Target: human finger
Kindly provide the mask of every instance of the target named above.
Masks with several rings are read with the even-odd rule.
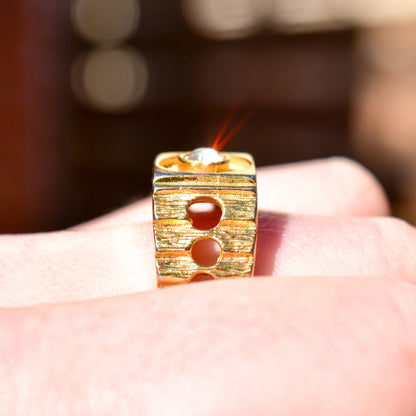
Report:
[[[133,226],[128,226],[84,232],[69,231],[0,237],[0,306],[14,306],[82,300],[116,295],[154,289],[156,284],[154,253],[154,243],[152,231],[148,224],[138,224]]]
[[[4,414],[45,414],[87,414],[91,416],[111,414],[170,415],[271,415],[318,416],[347,415],[374,415],[383,416],[412,415],[416,413],[415,377],[416,371],[416,290],[414,285],[379,280],[311,278],[249,279],[201,284],[138,295],[76,304],[0,311],[0,397]]]
[[[14,306],[43,303],[73,301],[150,290],[156,288],[155,256],[151,222],[133,225],[85,232],[65,232],[0,238],[0,263],[1,277],[0,306]],[[416,280],[416,232],[414,228],[400,220],[389,218],[342,218],[289,215],[273,213],[260,213],[256,262],[256,275],[293,276],[329,276],[335,279],[340,276],[358,276],[376,278]]]
[[[258,206],[260,210],[274,210],[282,212],[327,215],[378,216],[388,215],[389,210],[389,204],[383,189],[372,174],[356,162],[345,158],[329,158],[331,159],[318,160],[264,168],[258,168]],[[151,199],[147,198],[104,216],[75,227],[75,229],[84,230],[108,227],[151,220],[152,214]]]
[[[389,214],[389,203],[385,193],[380,184],[372,174],[360,164],[350,159],[339,157],[335,157],[326,159],[310,161],[272,167],[261,168],[258,178],[258,189],[259,209],[283,212],[294,214],[302,214],[348,216],[384,216]]]
[[[303,276],[307,275],[326,276],[353,276],[395,278],[416,281],[416,229],[401,219],[389,217],[383,218],[379,217],[365,218],[354,217],[346,218],[333,217],[297,216],[262,211],[259,216],[259,224],[256,265],[256,275],[270,275]]]

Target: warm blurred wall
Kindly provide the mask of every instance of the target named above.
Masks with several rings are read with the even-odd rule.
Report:
[[[0,27],[1,32],[0,45],[0,138],[1,142],[0,163],[0,232],[33,231],[52,228],[61,222],[60,211],[65,201],[63,190],[65,178],[65,167],[62,163],[62,144],[60,140],[65,103],[60,101],[66,96],[62,92],[65,81],[64,71],[65,35],[62,13],[68,6],[64,1],[56,2],[14,0],[0,2]]]
[[[393,213],[416,225],[416,18],[413,22],[385,26],[361,31],[357,37],[356,83],[354,88],[352,112],[352,142],[355,155],[372,169],[383,182],[393,200]]]

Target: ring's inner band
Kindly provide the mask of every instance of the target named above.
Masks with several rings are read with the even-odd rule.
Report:
[[[195,162],[187,162],[182,155],[175,155],[158,160],[157,163],[158,167],[166,169],[175,172],[185,172],[208,173],[219,173],[243,171],[248,169],[253,166],[252,162],[250,160],[240,156],[236,156],[228,153],[227,156],[222,162],[216,162],[207,164]]]

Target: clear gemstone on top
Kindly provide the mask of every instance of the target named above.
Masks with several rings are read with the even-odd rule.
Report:
[[[226,161],[225,157],[218,152],[212,148],[201,147],[194,150],[182,156],[183,160],[189,163],[199,163],[207,165],[214,163],[220,163]]]

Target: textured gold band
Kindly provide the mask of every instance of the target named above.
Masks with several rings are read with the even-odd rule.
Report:
[[[191,152],[181,152],[161,153],[155,158],[153,184],[153,213],[156,254],[156,265],[159,287],[187,283],[200,274],[208,274],[216,279],[222,278],[252,276],[254,269],[257,227],[257,195],[255,165],[252,156],[246,153],[218,153],[220,158],[209,161],[197,159],[204,151],[213,152],[213,150],[204,148]],[[214,227],[207,229],[196,229],[189,214],[189,207],[198,202],[209,202],[219,207],[221,211],[221,217]],[[197,242],[207,239],[215,240],[221,248],[221,254],[216,263],[208,267],[197,263],[192,255],[192,249]],[[193,157],[196,151],[198,157]]]

